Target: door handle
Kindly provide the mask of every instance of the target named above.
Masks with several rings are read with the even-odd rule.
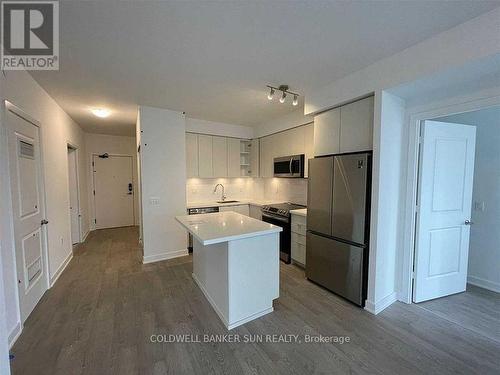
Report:
[[[473,221],[466,219],[468,220],[465,220],[464,224],[466,225],[470,225],[469,226],[474,224],[474,222],[471,222]]]
[[[292,172],[292,168],[293,158],[290,159],[289,168],[290,174],[294,174]]]
[[[49,221],[45,219],[44,219],[42,220],[41,221],[41,226],[46,225],[50,222]]]

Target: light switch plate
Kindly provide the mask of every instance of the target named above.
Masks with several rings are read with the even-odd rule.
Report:
[[[160,204],[160,198],[158,197],[150,197],[149,201],[151,206],[156,206]]]
[[[474,204],[474,210],[477,211],[484,211],[485,209],[485,202],[483,201],[475,201]]]

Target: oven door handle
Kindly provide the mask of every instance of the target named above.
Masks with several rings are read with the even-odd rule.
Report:
[[[290,158],[289,166],[289,170],[291,175],[293,174],[292,169],[293,157]]]
[[[273,215],[265,213],[262,213],[262,216],[263,218],[266,217],[271,219],[280,221],[288,224],[289,220],[288,219]]]

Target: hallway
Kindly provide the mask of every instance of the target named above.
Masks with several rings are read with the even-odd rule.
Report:
[[[75,256],[54,287],[47,292],[25,324],[24,330],[11,351],[16,356],[12,363],[13,374],[164,374],[169,373],[184,374],[278,374],[343,373],[411,374],[495,374],[500,370],[499,343],[417,306],[396,303],[377,316],[371,315],[304,279],[303,271],[295,266],[281,265],[281,297],[275,304],[275,312],[230,331],[230,334],[298,335],[349,336],[350,342],[342,343],[175,343],[151,343],[150,338],[153,334],[179,334],[196,335],[228,333],[214,311],[191,279],[191,258],[187,257],[146,265],[140,263],[137,228],[130,227],[92,232],[86,242],[75,251]]]

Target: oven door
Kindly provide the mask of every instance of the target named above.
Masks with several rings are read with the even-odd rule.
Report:
[[[283,231],[280,234],[280,259],[287,264],[291,263],[291,227],[290,220],[287,218],[265,212],[262,212],[262,221],[278,226],[282,227]]]

